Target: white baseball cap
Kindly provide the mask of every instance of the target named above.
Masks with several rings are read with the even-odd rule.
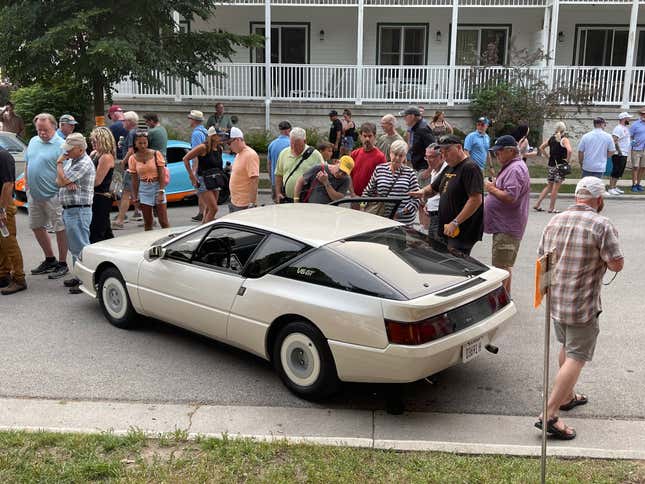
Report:
[[[575,192],[576,198],[587,199],[592,199],[607,195],[606,194],[604,181],[596,177],[591,176],[587,176],[580,179],[576,186]],[[583,191],[587,193],[578,193]]]
[[[238,128],[236,127],[232,127],[229,133],[229,137],[230,139],[239,138],[244,138],[243,132]]]
[[[627,119],[631,119],[632,117],[629,113],[625,112],[623,112],[619,114],[618,117],[619,120]]]

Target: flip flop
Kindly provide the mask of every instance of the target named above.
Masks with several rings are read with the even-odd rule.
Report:
[[[539,212],[544,212],[544,209],[540,207],[535,207],[534,205],[533,209],[534,211]]]
[[[571,410],[577,406],[584,405],[588,403],[588,399],[586,395],[580,394],[574,394],[574,397],[568,402],[564,404],[559,407],[561,411],[567,411]]]
[[[565,424],[564,429],[559,429],[555,427],[555,423],[560,419],[556,416],[547,421],[547,433],[552,437],[559,440],[570,440],[574,439],[577,435],[575,429],[572,428],[566,425]]]
[[[553,214],[557,214],[562,213],[559,210],[555,209],[553,210],[548,210],[548,213]]]

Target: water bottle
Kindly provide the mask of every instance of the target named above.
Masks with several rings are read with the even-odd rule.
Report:
[[[0,221],[0,235],[5,238],[9,237],[10,235],[10,233],[4,221]],[[1,209],[3,214],[6,213],[4,209]]]

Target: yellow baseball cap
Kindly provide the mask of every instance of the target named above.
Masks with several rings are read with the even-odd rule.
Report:
[[[346,155],[345,155],[340,158],[339,163],[339,169],[347,174],[347,175],[351,175],[351,173],[354,167],[355,162],[354,161],[350,156]]]

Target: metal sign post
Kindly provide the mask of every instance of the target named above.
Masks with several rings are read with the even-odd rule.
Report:
[[[555,251],[551,250],[538,259],[536,266],[536,290],[535,307],[539,306],[543,295],[546,295],[545,312],[544,349],[543,396],[542,427],[541,464],[541,483],[545,484],[546,472],[547,442],[547,427],[548,415],[547,411],[549,390],[550,328],[551,294],[550,290],[551,282],[551,270],[553,263]]]

